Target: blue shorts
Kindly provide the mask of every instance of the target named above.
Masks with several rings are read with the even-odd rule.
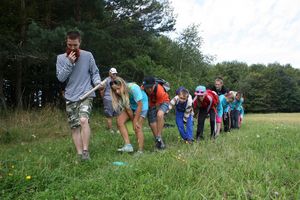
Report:
[[[166,102],[161,104],[157,107],[155,106],[150,108],[148,111],[148,121],[149,123],[153,123],[156,122],[157,116],[157,112],[158,110],[162,110],[165,114],[169,109],[169,103]]]
[[[114,111],[114,110],[112,106],[112,101],[104,98],[103,100],[104,108],[104,115],[107,117],[114,117],[118,115],[118,112]]]
[[[149,110],[143,110],[145,111],[141,111],[140,116],[144,118],[146,118],[148,111]],[[136,111],[137,110],[132,110],[135,115]]]

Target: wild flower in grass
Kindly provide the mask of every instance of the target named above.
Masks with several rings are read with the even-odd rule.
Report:
[[[259,138],[260,138],[260,135],[257,134],[256,137]]]
[[[12,173],[8,173],[9,176],[13,176],[13,174]]]
[[[32,136],[33,138],[37,138],[36,137],[33,133]]]
[[[29,175],[28,175],[24,178],[27,180],[31,180],[32,177]]]
[[[179,156],[173,155],[173,157],[174,157],[178,160],[184,163],[187,163],[187,161],[181,157],[181,154],[177,155]]]
[[[14,169],[14,165],[12,165],[11,168]]]

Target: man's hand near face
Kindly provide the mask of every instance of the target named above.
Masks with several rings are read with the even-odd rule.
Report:
[[[72,51],[68,56],[68,58],[73,65],[75,63],[77,56],[76,58],[76,54],[75,51]]]

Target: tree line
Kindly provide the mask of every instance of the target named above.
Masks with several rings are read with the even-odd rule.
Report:
[[[144,76],[153,75],[166,80],[171,84],[171,97],[179,86],[183,85],[191,91],[199,84],[211,87],[215,78],[221,76],[225,82],[225,86],[232,90],[238,90],[244,93],[246,111],[253,112],[300,112],[300,70],[293,68],[290,64],[282,65],[278,63],[248,65],[242,62],[232,61],[212,64],[214,57],[203,53],[201,47],[203,41],[197,30],[198,25],[190,25],[173,39],[166,34],[174,30],[176,19],[168,0],[79,0],[67,1],[53,0],[48,1],[28,0],[12,0],[2,2],[0,9],[1,14],[0,21],[1,25],[0,44],[0,88],[1,110],[6,110],[10,108],[29,109],[39,106],[37,102],[42,102],[41,106],[49,105],[58,107],[62,101],[61,90],[63,86],[57,81],[55,64],[57,55],[65,51],[65,35],[67,31],[76,29],[82,33],[82,48],[92,52],[100,71],[102,78],[107,77],[109,67],[116,67],[124,79],[141,83]]]

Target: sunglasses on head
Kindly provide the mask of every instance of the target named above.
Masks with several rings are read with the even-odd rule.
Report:
[[[117,80],[112,81],[110,82],[110,86],[115,85],[119,85],[117,86],[121,85],[121,81]]]

